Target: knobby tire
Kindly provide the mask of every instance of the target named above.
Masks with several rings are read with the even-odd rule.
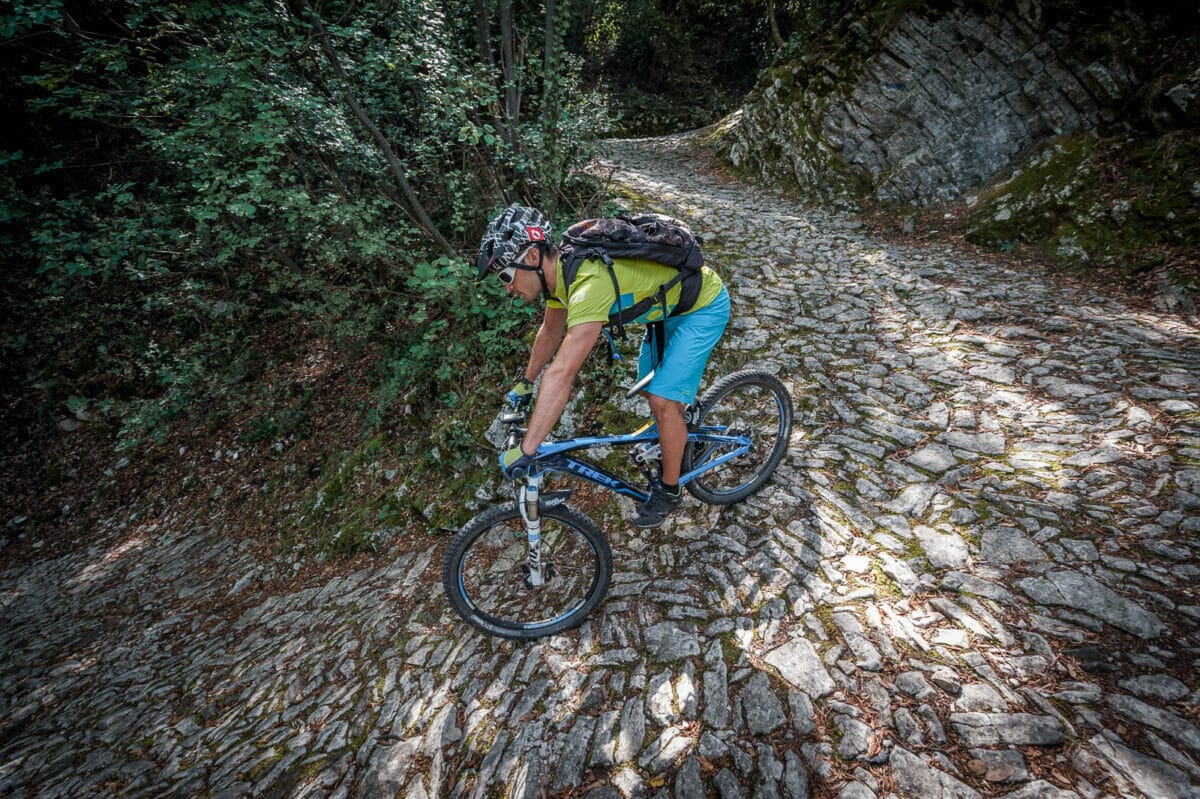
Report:
[[[563,632],[581,624],[605,597],[612,575],[612,553],[606,538],[590,518],[567,504],[542,509],[542,561],[553,569],[545,585],[534,588],[527,587],[524,567],[528,553],[524,521],[513,502],[487,509],[469,522],[453,539],[444,560],[442,575],[444,589],[455,611],[471,625],[487,634],[514,639],[535,639]]]
[[[754,445],[749,453],[698,477],[686,485],[687,490],[700,501],[710,504],[725,505],[740,501],[760,490],[786,455],[793,422],[793,406],[785,385],[771,373],[755,370],[745,370],[722,377],[702,395],[695,408],[693,426],[718,426],[729,432],[751,432]],[[722,452],[701,442],[689,442],[684,453],[682,471],[687,473],[710,458],[719,456]]]

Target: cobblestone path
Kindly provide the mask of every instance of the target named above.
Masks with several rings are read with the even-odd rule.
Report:
[[[285,596],[250,600],[255,564],[235,545],[173,530],[169,521],[115,528],[102,547],[0,574],[0,795],[54,796],[759,797],[1010,797],[1014,799],[1200,796],[1200,601],[1200,334],[1176,319],[1134,309],[1111,297],[943,250],[910,249],[873,240],[848,219],[816,213],[692,172],[671,139],[614,144],[618,181],[702,229],[734,292],[736,308],[723,359],[775,369],[794,392],[798,434],[772,485],[738,507],[711,510],[693,501],[660,531],[611,530],[617,572],[610,597],[582,629],[534,645],[503,642],[472,632],[449,612],[437,574],[445,542]],[[232,593],[248,609],[230,623],[196,599]],[[737,249],[758,254],[722,264],[720,253]]]

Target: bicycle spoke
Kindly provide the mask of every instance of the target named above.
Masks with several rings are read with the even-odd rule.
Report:
[[[542,523],[542,572],[545,582],[539,586],[528,586],[526,534],[523,521],[518,517],[499,522],[483,532],[463,555],[459,575],[462,594],[481,616],[498,625],[534,629],[559,623],[578,611],[588,599],[595,587],[599,572],[599,556],[582,532],[563,522],[544,516]]]
[[[721,503],[735,501],[756,491],[769,476],[782,457],[787,445],[791,424],[791,405],[782,384],[768,374],[740,373],[720,381],[703,399],[700,406],[698,424],[701,429],[724,435],[748,436],[752,443],[751,450],[694,479],[688,489],[703,501]],[[726,444],[689,444],[686,468],[692,471],[735,450],[738,445]]]

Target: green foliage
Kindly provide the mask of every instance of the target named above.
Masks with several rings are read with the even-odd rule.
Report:
[[[84,419],[122,449],[165,439],[181,424],[234,425],[246,445],[291,443],[325,428],[320,384],[297,378],[315,348],[356,386],[363,439],[346,443],[319,480],[324,504],[307,504],[306,545],[329,556],[380,544],[380,528],[421,514],[393,495],[362,495],[354,482],[380,455],[382,429],[399,448],[418,438],[427,456],[407,463],[433,491],[479,476],[461,471],[479,458],[478,434],[461,415],[479,408],[474,393],[494,397],[525,353],[519,339],[529,331],[533,309],[512,304],[494,284],[476,284],[468,263],[490,212],[514,198],[569,213],[593,198],[595,183],[579,175],[609,121],[599,94],[580,89],[581,56],[563,43],[573,11],[568,7],[554,39],[553,70],[544,67],[541,9],[517,3],[519,114],[504,116],[499,69],[480,56],[472,5],[464,0],[319,4],[320,25],[306,2],[283,4],[107,0],[18,2],[0,9],[0,111],[9,122],[0,133],[0,243],[9,259],[0,279],[0,313],[6,321],[0,359],[6,401],[5,438],[59,434],[54,425],[65,412]],[[464,257],[447,258],[416,220],[405,182],[437,229]]]
[[[364,483],[372,483],[378,469],[379,460],[387,456],[384,438],[378,435],[367,440],[352,451],[331,455],[317,484],[302,504],[300,526],[284,542],[296,553],[310,553],[321,561],[363,550],[376,550],[385,543],[390,532],[388,522],[396,520],[395,514],[386,503],[381,505],[382,517],[375,504],[360,496],[358,486]]]
[[[0,240],[11,262],[1,278],[7,333],[0,347],[5,383],[38,395],[45,410],[77,396],[110,420],[124,446],[162,437],[179,417],[218,420],[276,365],[278,330],[348,348],[370,340],[392,353],[379,373],[371,430],[398,396],[449,405],[457,371],[482,374],[511,353],[507,338],[529,315],[500,316],[498,293],[471,286],[466,272],[444,260],[430,262],[431,243],[405,212],[391,169],[345,98],[352,97],[385,135],[434,222],[465,253],[472,252],[489,210],[501,203],[500,188],[517,174],[525,191],[570,202],[589,188],[574,177],[606,115],[593,96],[573,89],[579,63],[567,60],[553,82],[557,114],[542,125],[535,110],[516,123],[517,140],[501,137],[492,114],[500,84],[478,61],[467,14],[451,14],[434,2],[322,5],[325,29],[347,77],[339,82],[301,6],[94,0],[64,12],[61,2],[15,3],[0,14],[8,43],[0,55],[0,105],[13,124],[0,140]],[[250,438],[308,429],[301,412],[255,415]],[[540,81],[531,62],[521,77],[534,90]]]
[[[678,3],[661,0],[602,0],[579,11],[571,37],[572,46],[584,55],[591,68],[604,75],[618,91],[633,86],[649,92],[658,92],[705,81],[746,88],[752,80],[763,57],[770,50],[765,4],[758,0],[684,0]]]
[[[313,420],[309,410],[314,397],[314,390],[310,387],[301,389],[299,396],[290,401],[274,398],[269,410],[251,419],[248,423],[243,439],[248,444],[306,438],[313,430]]]
[[[935,3],[919,0],[834,0],[824,3],[792,2],[781,3],[778,13],[786,44],[774,54],[774,64],[759,75],[759,89],[778,81],[782,83],[780,90],[785,96],[793,91],[821,92],[834,90],[838,84],[829,79],[828,73],[844,71],[857,61],[869,55],[906,12],[927,9]]]
[[[611,91],[611,106],[619,113],[614,130],[620,135],[641,136],[664,135],[684,130],[692,130],[710,124],[736,107],[741,98],[741,94],[726,92],[717,93],[711,90],[682,95],[665,95],[645,92],[635,87]]]
[[[367,416],[368,427],[378,426],[388,408],[400,403],[420,410],[422,420],[434,412],[457,407],[463,401],[462,392],[479,384],[503,384],[505,371],[523,352],[520,336],[528,327],[533,315],[531,306],[512,306],[496,281],[476,282],[469,266],[445,258],[417,264],[405,282],[406,292],[411,301],[407,318],[399,321],[376,380],[375,407]]]
[[[762,0],[691,0],[667,3],[662,0],[603,0],[576,11],[568,41],[568,48],[584,57],[583,83],[599,86],[620,120],[617,131],[620,135],[650,135],[700,127],[715,121],[733,109],[771,52]]]

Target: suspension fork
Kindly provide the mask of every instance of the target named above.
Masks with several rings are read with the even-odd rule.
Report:
[[[529,587],[535,587],[543,585],[545,581],[541,556],[541,525],[539,504],[541,495],[542,474],[527,476],[525,483],[518,488],[517,505],[525,523],[528,549],[526,582]]]

